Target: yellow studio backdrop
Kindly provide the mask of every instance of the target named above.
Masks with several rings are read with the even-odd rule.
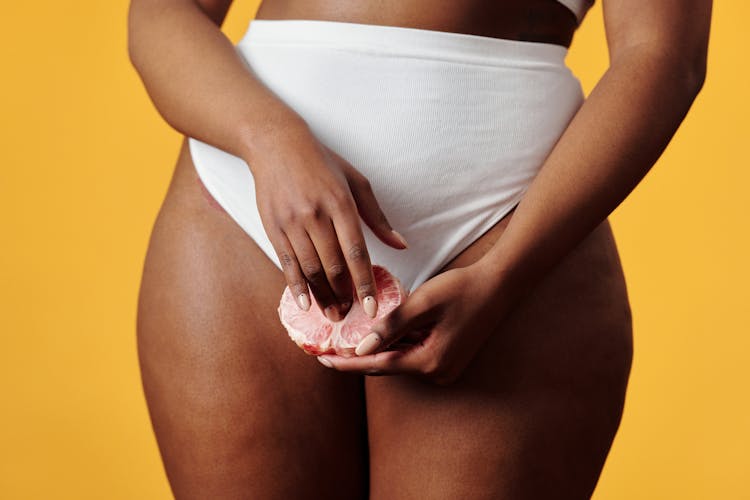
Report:
[[[0,16],[1,109],[0,231],[0,499],[170,499],[140,384],[135,339],[137,293],[150,230],[172,174],[181,137],[158,116],[128,59],[126,47],[127,0],[83,0],[76,2],[4,2]],[[707,83],[683,125],[659,162],[611,218],[623,261],[634,315],[635,355],[623,420],[596,491],[594,499],[750,499],[747,474],[750,469],[749,330],[746,317],[750,278],[748,224],[750,113],[747,27],[750,20],[750,4],[741,0],[715,1]],[[608,64],[600,2],[576,35],[568,60],[588,93]],[[223,29],[237,42],[257,8],[257,1],[237,0]]]

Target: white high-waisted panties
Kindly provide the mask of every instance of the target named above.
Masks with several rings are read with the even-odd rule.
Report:
[[[360,220],[371,262],[388,267],[411,293],[512,210],[521,199],[546,158],[584,99],[580,84],[565,64],[567,49],[563,46],[412,28],[316,20],[255,20],[236,47],[252,73],[307,122],[317,139],[348,161],[369,180],[374,193],[391,225],[407,239],[410,248],[401,250],[387,246]],[[189,147],[198,175],[211,195],[281,270],[281,265],[259,217],[252,174],[245,160],[190,137]]]

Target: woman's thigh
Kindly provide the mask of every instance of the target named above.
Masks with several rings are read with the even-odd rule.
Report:
[[[501,325],[460,379],[451,386],[436,386],[405,376],[367,377],[366,390],[371,460],[371,491],[373,500],[470,498],[475,499],[581,499],[590,497],[620,422],[632,356],[632,333],[629,303],[617,249],[608,221],[604,221],[553,270]],[[512,214],[483,236],[445,268],[463,267],[479,259],[502,233]]]
[[[137,338],[142,380],[149,411],[168,479],[177,498],[215,499],[240,498],[332,498],[353,499],[367,496],[367,450],[362,377],[328,370],[294,346],[279,321],[276,310],[285,282],[281,272],[205,191],[195,171],[186,144],[183,145],[170,187],[153,229],[144,268],[138,307]]]

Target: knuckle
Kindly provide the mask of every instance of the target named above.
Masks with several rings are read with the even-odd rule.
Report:
[[[272,212],[274,215],[274,219],[278,227],[282,228],[286,227],[295,222],[295,215],[294,211],[288,208],[277,210]]]
[[[296,218],[302,221],[313,221],[319,219],[322,214],[322,210],[320,206],[316,204],[307,204],[297,210],[295,217]]]
[[[279,255],[279,260],[281,265],[283,269],[292,269],[295,264],[295,260],[288,252],[282,251]]]
[[[375,291],[374,282],[368,279],[358,283],[356,287],[358,296],[365,297],[369,295],[373,295]]]
[[[330,201],[330,205],[333,210],[339,212],[344,212],[349,210],[352,206],[352,199],[350,194],[344,190],[342,190],[331,193],[328,198]]]
[[[309,280],[313,281],[317,281],[324,278],[324,274],[320,263],[316,261],[307,261],[300,264],[303,273]]]
[[[368,253],[366,247],[363,243],[355,243],[349,247],[347,252],[349,259],[353,262],[362,262],[368,259]]]
[[[340,263],[330,265],[328,269],[330,280],[339,280],[346,276],[347,268],[346,264]]]

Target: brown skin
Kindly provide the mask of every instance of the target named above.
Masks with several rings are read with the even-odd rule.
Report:
[[[338,371],[327,369],[292,345],[274,311],[284,285],[297,286],[309,276],[294,262],[281,273],[246,234],[205,194],[184,144],[170,186],[152,232],[139,299],[138,344],[145,393],[167,474],[176,498],[513,498],[587,498],[593,490],[620,420],[632,354],[631,318],[625,282],[607,216],[649,170],[679,124],[703,82],[711,1],[604,0],[606,26],[612,64],[554,149],[519,206],[415,292],[390,322],[379,325],[386,344],[399,337],[424,311],[437,310],[435,330],[421,348],[395,362],[392,353],[333,360]],[[243,157],[267,191],[275,184],[273,168],[296,174],[298,191],[288,191],[286,205],[301,214],[314,209],[324,224],[357,226],[360,216],[386,243],[399,247],[366,183],[356,180],[356,169],[320,148],[301,119],[250,76],[218,27],[230,1],[132,0],[130,24],[130,54],[158,110],[174,128]],[[565,44],[572,34],[571,15],[554,1],[446,2],[437,10],[434,2],[282,2],[264,2],[257,17],[323,19],[405,26]],[[341,279],[330,281],[329,270],[347,268],[360,300],[372,292],[367,252],[347,261],[348,251],[362,243],[355,231],[344,245],[330,232],[319,230],[320,250],[340,254],[321,264],[327,279],[318,279],[317,289],[337,303],[346,301]],[[270,210],[260,211],[267,231],[293,232],[301,223],[273,220]],[[306,196],[323,188],[337,191],[338,207]],[[361,372],[404,373],[363,379]],[[314,165],[300,160],[305,154],[318,159]]]
[[[259,8],[255,17],[259,19],[313,19],[407,27],[463,33],[499,38],[552,43],[569,46],[576,27],[576,19],[573,13],[555,0],[494,1],[480,0],[449,1],[415,0],[405,2],[394,0],[378,2],[351,2],[291,0],[264,1]]]
[[[145,264],[138,309],[138,345],[145,395],[169,482],[177,499],[276,499],[366,499],[369,482],[370,499],[538,498],[586,498],[594,487],[620,420],[631,358],[631,323],[625,284],[610,226],[605,221],[580,244],[505,321],[460,379],[450,386],[437,386],[408,376],[366,377],[328,370],[291,343],[274,310],[286,283],[280,271],[224,211],[216,207],[204,191],[184,145],[165,200],[154,227]],[[445,267],[465,268],[485,254],[503,233],[511,217],[507,217]]]

